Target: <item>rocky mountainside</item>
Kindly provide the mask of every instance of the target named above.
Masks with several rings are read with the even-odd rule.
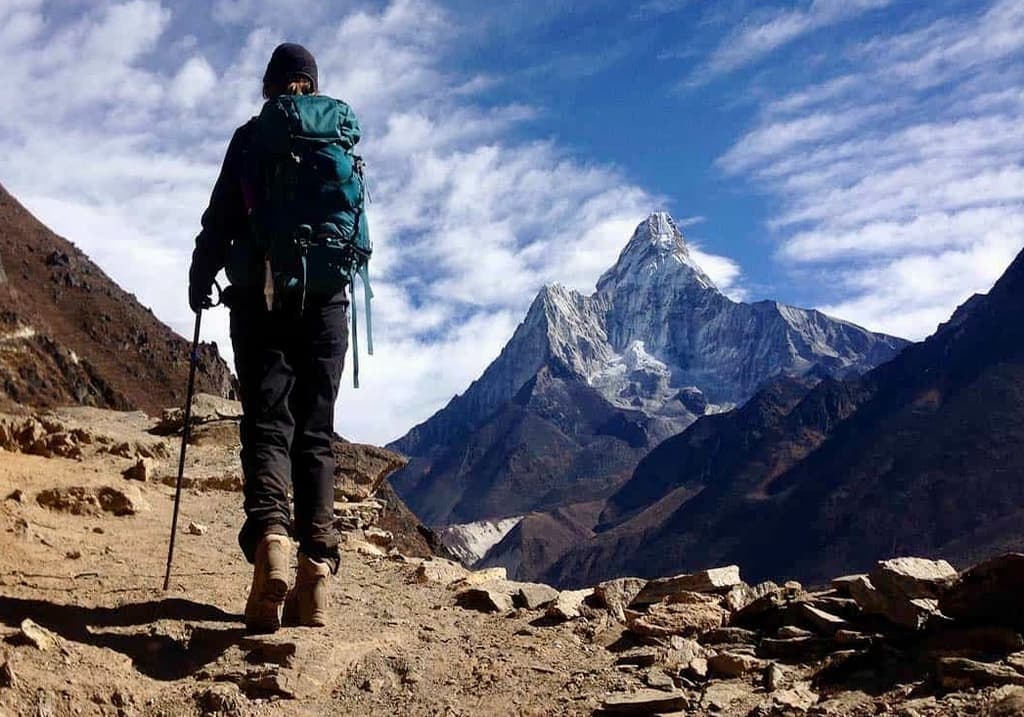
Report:
[[[969,562],[994,551],[1024,548],[1024,328],[1019,319],[1024,308],[1024,253],[1015,260],[989,294],[971,299],[927,341],[910,347],[892,361],[859,378],[823,381],[798,400],[775,386],[730,415],[703,418],[689,430],[656,448],[606,506],[601,532],[570,551],[546,573],[555,583],[574,584],[621,574],[659,575],[719,561],[741,561],[755,578],[769,575],[819,581],[835,573],[866,568],[875,560],[903,552]]]
[[[907,342],[874,333],[818,313],[768,301],[751,304],[733,301],[719,291],[696,263],[673,220],[660,212],[641,223],[613,267],[604,274],[590,297],[556,285],[542,288],[510,342],[476,382],[434,416],[391,445],[412,460],[395,478],[395,488],[429,524],[449,524],[520,515],[532,511],[606,498],[629,477],[640,458],[654,445],[688,427],[697,417],[720,412],[745,401],[765,382],[782,375],[814,378],[853,376],[892,358]]]
[[[0,405],[22,404],[43,407],[77,404],[120,409],[142,409],[154,414],[185,399],[190,345],[109,278],[75,246],[47,229],[0,186]],[[203,344],[199,352],[198,387],[203,391],[224,396],[233,395],[233,378],[213,344]]]

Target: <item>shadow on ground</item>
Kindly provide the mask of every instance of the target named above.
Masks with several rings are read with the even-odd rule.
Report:
[[[16,628],[26,617],[67,640],[120,652],[130,658],[135,668],[153,679],[171,681],[189,676],[215,660],[245,637],[241,615],[229,613],[217,607],[179,598],[168,598],[110,607],[89,608],[40,600],[0,596],[0,622]],[[174,622],[187,623],[232,623],[222,628],[187,624],[173,625]]]

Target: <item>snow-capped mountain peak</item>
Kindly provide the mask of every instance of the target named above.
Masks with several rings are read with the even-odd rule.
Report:
[[[639,225],[620,255],[615,265],[605,272],[599,280],[597,286],[599,292],[612,291],[624,286],[638,288],[669,279],[674,282],[696,283],[702,288],[715,290],[715,285],[694,259],[682,234],[672,217],[666,212],[655,212]]]

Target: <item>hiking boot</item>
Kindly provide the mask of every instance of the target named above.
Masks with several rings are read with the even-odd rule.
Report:
[[[331,572],[329,563],[314,560],[300,553],[295,585],[287,596],[284,608],[284,624],[314,627],[324,627],[327,623],[328,582]]]
[[[285,535],[267,534],[260,542],[256,550],[252,585],[245,608],[245,625],[250,632],[273,632],[280,628],[281,622],[279,612],[288,588],[289,558],[290,541]]]

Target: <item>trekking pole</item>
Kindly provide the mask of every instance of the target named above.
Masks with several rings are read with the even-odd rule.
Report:
[[[184,422],[178,469],[172,522],[163,591],[167,591],[169,586],[179,511],[187,445],[190,433],[190,424],[197,366],[197,356],[200,334],[202,310],[196,313],[194,336],[190,356],[190,364],[186,403],[184,409]]]

